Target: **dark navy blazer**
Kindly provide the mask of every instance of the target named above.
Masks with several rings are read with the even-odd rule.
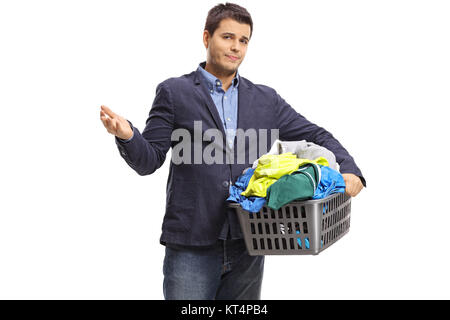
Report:
[[[168,243],[190,245],[210,245],[216,242],[227,218],[231,228],[239,229],[238,221],[228,212],[226,199],[229,194],[230,181],[235,182],[244,169],[251,166],[254,159],[249,158],[248,137],[245,146],[245,163],[239,165],[234,151],[234,161],[225,161],[226,146],[224,129],[216,107],[200,74],[196,71],[179,77],[168,79],[158,85],[155,98],[142,134],[129,122],[133,129],[133,138],[127,142],[116,138],[116,143],[123,158],[132,169],[142,176],[151,174],[163,164],[168,150],[179,142],[170,140],[173,130],[180,128],[188,129],[192,137],[191,145],[192,159],[194,159],[194,121],[202,121],[202,131],[212,128],[219,129],[223,137],[223,164],[185,164],[174,164],[171,160],[166,191],[166,209],[162,227],[161,244]],[[267,86],[254,84],[240,75],[238,91],[238,129],[267,129],[267,140],[270,145],[270,129],[279,129],[279,139],[283,141],[292,141],[305,140],[323,146],[334,153],[339,164],[341,173],[352,173],[360,177],[365,186],[365,181],[361,172],[348,152],[328,131],[310,122],[297,112],[279,96],[275,90]],[[258,147],[258,157],[269,150]],[[202,150],[212,142],[204,141],[201,146]]]

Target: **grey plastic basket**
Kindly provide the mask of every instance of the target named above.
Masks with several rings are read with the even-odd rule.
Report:
[[[323,199],[300,201],[294,201],[277,210],[264,206],[258,213],[252,213],[245,210],[238,203],[229,203],[230,207],[234,208],[238,216],[248,252],[252,255],[317,255],[334,243],[347,233],[350,227],[351,197],[343,193],[337,193]]]

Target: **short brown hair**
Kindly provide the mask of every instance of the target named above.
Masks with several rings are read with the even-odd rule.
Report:
[[[236,4],[231,3],[227,3],[223,4],[219,4],[209,10],[208,15],[206,21],[205,28],[209,33],[212,36],[215,31],[219,26],[220,22],[224,19],[230,18],[238,22],[250,25],[250,38],[253,30],[253,22],[251,17],[248,11],[244,8]]]

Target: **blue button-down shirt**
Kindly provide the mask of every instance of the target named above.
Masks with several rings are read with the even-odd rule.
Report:
[[[219,114],[225,131],[227,144],[231,150],[233,147],[237,126],[238,104],[238,94],[239,76],[237,71],[231,85],[226,92],[223,90],[222,83],[219,79],[204,69],[201,63],[198,68],[199,71],[203,76],[206,81],[212,100],[213,100]],[[230,223],[230,219],[236,219],[234,212],[227,211],[227,218],[220,234],[219,239],[232,239],[241,238],[241,234],[240,230],[235,230]]]
[[[239,77],[237,71],[231,85],[226,92],[224,90],[222,86],[222,82],[216,77],[207,71],[200,65],[198,69],[206,81],[212,100],[213,100],[221,119],[225,131],[227,144],[229,148],[233,148],[237,125],[238,103],[238,93]]]

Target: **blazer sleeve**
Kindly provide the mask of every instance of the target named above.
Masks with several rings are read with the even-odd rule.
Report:
[[[133,126],[131,122],[127,120],[133,130],[133,135],[131,139],[127,140],[123,140],[115,137],[116,144],[122,157],[130,167],[136,171],[140,175],[149,175],[161,167],[165,160],[168,151],[171,145],[171,136],[174,124],[174,108],[170,93],[169,88],[165,82],[158,85],[155,98],[147,119],[145,128],[141,135],[137,128]]]
[[[366,182],[360,170],[356,164],[353,158],[337,139],[329,132],[323,128],[309,121],[294,109],[278,94],[276,94],[276,108],[280,140],[289,141],[294,141],[305,140],[324,147],[333,152],[336,156],[336,160],[339,164],[339,169],[341,173],[352,173],[359,176],[364,186],[366,186]]]

